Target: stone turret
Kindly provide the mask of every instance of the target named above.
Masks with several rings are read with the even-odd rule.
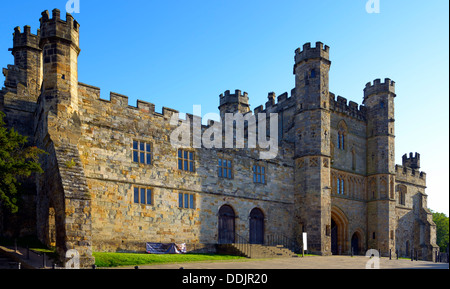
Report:
[[[368,246],[372,248],[379,248],[385,255],[390,249],[395,251],[395,239],[392,237],[396,227],[395,212],[394,208],[395,204],[395,118],[394,112],[395,82],[387,77],[382,83],[380,79],[374,80],[373,84],[367,83],[364,90],[364,98],[363,103],[367,109],[367,150],[366,154],[367,162],[368,186],[368,198],[369,202],[367,207],[369,220],[368,227],[369,237]]]
[[[228,89],[224,94],[220,94],[220,105],[219,107],[221,118],[224,119],[225,113],[236,113],[238,112],[244,114],[250,111],[249,100],[247,92],[241,92],[241,90],[235,90],[235,94],[231,94]]]
[[[411,152],[408,159],[407,153],[402,156],[402,166],[411,168],[415,170],[419,170],[420,168],[420,154],[416,152],[414,156],[413,157],[413,153]]]
[[[43,74],[44,78],[43,89],[43,93],[48,107],[55,109],[57,104],[62,104],[75,110],[77,109],[78,101],[78,82],[77,59],[80,52],[79,43],[79,23],[75,21],[71,15],[67,13],[65,21],[60,18],[60,12],[57,8],[52,11],[52,18],[49,17],[49,11],[44,11],[40,20],[41,33],[41,37],[39,45],[43,52]]]
[[[330,152],[330,124],[329,71],[331,63],[329,59],[329,47],[317,41],[315,49],[311,47],[310,43],[303,44],[303,50],[297,49],[295,53],[295,63],[294,67],[295,81],[296,112],[295,119],[295,177],[296,195],[295,199],[296,215],[296,221],[299,225],[296,233],[299,237],[303,231],[308,233],[308,242],[312,251],[328,256],[331,252],[331,238],[325,232],[331,225],[330,169],[331,165]]]

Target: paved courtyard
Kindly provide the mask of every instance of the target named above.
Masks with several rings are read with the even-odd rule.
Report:
[[[182,267],[185,269],[365,269],[369,258],[361,256],[330,256],[326,257],[320,256],[307,256],[309,257],[289,258],[263,259],[251,259],[239,261],[205,262],[168,264],[139,266],[140,269],[178,269]],[[396,260],[389,260],[389,258],[379,258],[379,265],[380,269],[449,269],[449,263],[437,263],[422,261],[414,261],[402,259]],[[124,267],[128,269],[131,267]]]

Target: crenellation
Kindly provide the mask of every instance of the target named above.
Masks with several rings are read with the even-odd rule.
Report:
[[[347,104],[347,99],[343,97],[338,95],[337,98],[334,93],[330,92],[329,94],[329,98],[330,108],[332,111],[343,113],[349,116],[358,120],[365,121],[366,121],[366,108],[364,105],[360,105],[359,108],[357,103],[353,101],[349,101]]]
[[[306,61],[310,59],[322,59],[328,61],[329,61],[329,46],[325,45],[325,47],[322,42],[316,42],[316,46],[313,48],[311,48],[311,43],[306,43],[303,45],[303,49],[297,48],[295,51],[295,64],[297,65],[304,61]],[[295,73],[295,65],[294,67],[294,75]]]
[[[200,116],[194,115],[190,113],[186,113],[186,120],[189,120],[190,124],[199,123],[201,124],[202,122],[202,117]]]
[[[356,102],[352,101],[350,101],[348,107],[349,105],[349,108],[353,111],[357,111],[358,109],[358,104]]]
[[[44,11],[40,20],[40,31],[41,41],[46,38],[52,37],[56,37],[64,39],[73,42],[78,48],[79,42],[79,23],[75,20],[74,20],[72,15],[66,12],[66,19],[65,21],[60,18],[60,10],[55,8],[52,12],[52,18],[49,18],[49,14],[48,11]]]
[[[127,96],[113,92],[110,92],[110,100],[113,105],[122,106],[128,107],[128,96]]]
[[[381,82],[381,79],[375,79],[373,83],[373,86],[369,81],[366,85],[364,89],[364,98],[363,105],[369,96],[378,94],[383,93],[392,93],[395,97],[395,82],[388,78],[385,78],[384,82]]]
[[[395,169],[396,179],[398,181],[407,182],[413,184],[417,184],[425,187],[426,185],[426,173],[409,167],[407,167],[400,165],[395,165]]]
[[[281,103],[287,100],[288,96],[288,94],[289,93],[286,92],[282,93],[282,94],[278,96],[277,101],[279,103]]]
[[[147,112],[154,113],[155,111],[155,104],[140,100],[137,100],[137,108],[141,110],[142,110],[147,113]]]
[[[224,105],[230,103],[239,103],[248,104],[248,94],[249,93],[245,92],[242,94],[241,90],[237,89],[236,89],[234,94],[231,94],[229,89],[224,92],[224,94],[220,94],[220,105]]]
[[[420,154],[416,152],[413,156],[413,153],[411,152],[410,151],[409,158],[407,154],[404,154],[402,157],[402,165],[405,167],[409,167],[413,169],[420,169]]]
[[[268,95],[268,100],[265,105],[266,109],[266,110],[271,107],[272,107],[277,103],[275,102],[276,94],[274,92],[270,92]]]
[[[162,114],[165,118],[169,118],[172,117],[173,114],[177,114],[180,112],[177,110],[165,107],[162,107]]]
[[[264,111],[264,107],[265,106],[261,105],[259,106],[254,109],[254,113],[255,115]]]

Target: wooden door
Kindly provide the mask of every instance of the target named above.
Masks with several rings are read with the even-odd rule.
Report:
[[[227,244],[234,243],[235,241],[235,215],[234,211],[230,206],[226,205],[225,205],[220,208],[219,213],[219,222],[218,232],[219,244]]]
[[[250,243],[253,244],[263,244],[264,242],[264,216],[263,212],[259,209],[255,208],[251,211],[250,216]]]

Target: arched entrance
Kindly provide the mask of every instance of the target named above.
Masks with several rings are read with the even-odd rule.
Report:
[[[359,255],[360,253],[361,248],[360,247],[360,241],[361,239],[358,232],[356,232],[352,235],[351,244],[351,248],[354,255]]]
[[[250,235],[250,243],[253,244],[263,244],[264,242],[264,216],[263,212],[259,209],[255,208],[251,211],[250,216]]]
[[[219,209],[218,232],[218,240],[219,244],[227,244],[234,243],[235,239],[235,215],[234,211],[232,207],[228,205],[224,205]]]
[[[337,255],[339,254],[338,249],[338,242],[337,225],[333,218],[332,220],[331,225],[331,251],[333,255]]]
[[[331,214],[331,251],[333,255],[338,255],[347,253],[351,250],[348,246],[348,220],[344,213],[340,209],[336,207],[332,207]]]

